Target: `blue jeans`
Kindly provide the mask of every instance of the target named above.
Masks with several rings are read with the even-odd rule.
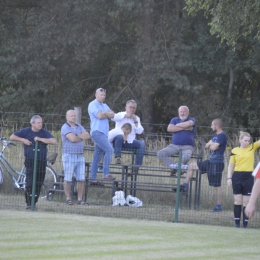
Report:
[[[96,180],[96,176],[99,163],[104,153],[103,170],[104,177],[110,174],[110,172],[109,168],[111,159],[114,152],[114,150],[111,144],[108,140],[108,138],[104,133],[97,131],[93,131],[91,137],[94,142],[95,142],[94,153],[91,167],[90,178],[92,180]]]
[[[123,135],[118,135],[114,138],[113,143],[113,144],[115,151],[115,157],[121,157],[121,150],[135,150],[136,152],[136,159],[135,164],[138,165],[142,165],[143,158],[145,149],[145,142],[141,140],[134,140],[133,143],[128,143],[126,142],[124,143]]]

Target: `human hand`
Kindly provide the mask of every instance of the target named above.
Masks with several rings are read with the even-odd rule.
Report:
[[[36,136],[34,139],[35,143],[37,141],[40,141],[41,138]]]
[[[228,186],[231,186],[232,184],[232,179],[228,179],[227,182]]]
[[[137,118],[135,114],[134,115],[133,113],[132,118],[135,123],[137,120]]]
[[[245,213],[249,219],[250,218],[253,217],[255,213],[255,206],[252,202],[252,204],[250,203],[249,202],[245,209]]]
[[[132,114],[128,113],[126,113],[125,116],[125,118],[131,118],[132,116]]]
[[[192,127],[188,127],[183,130],[188,130],[189,131],[193,130],[193,127],[191,126]]]
[[[23,143],[28,146],[30,146],[32,143],[27,139],[23,139]]]

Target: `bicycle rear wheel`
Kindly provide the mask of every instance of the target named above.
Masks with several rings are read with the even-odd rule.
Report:
[[[41,189],[41,193],[40,197],[42,198],[46,198],[47,197],[47,193],[48,191],[48,196],[52,196],[56,187],[55,183],[57,182],[57,175],[54,169],[49,166],[46,166],[46,173],[44,182]]]
[[[3,183],[4,179],[4,172],[1,166],[0,167],[0,185]]]

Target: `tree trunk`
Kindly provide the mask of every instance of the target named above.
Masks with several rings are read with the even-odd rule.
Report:
[[[139,79],[144,79],[138,82],[139,87],[140,87],[142,102],[140,105],[142,113],[142,122],[146,124],[144,124],[145,132],[153,132],[153,129],[150,124],[153,122],[153,117],[152,113],[153,109],[153,95],[154,83],[152,79],[152,60],[151,56],[152,56],[151,50],[152,42],[153,18],[153,6],[154,0],[143,0],[143,15],[141,16],[140,23],[141,32],[140,39],[141,39],[140,43],[140,47],[142,50],[143,59],[142,66],[142,70]]]

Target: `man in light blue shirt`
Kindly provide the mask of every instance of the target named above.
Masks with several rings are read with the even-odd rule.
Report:
[[[98,165],[104,153],[103,172],[104,175],[103,180],[113,180],[115,179],[110,173],[109,169],[111,158],[114,152],[114,150],[111,144],[108,140],[109,124],[109,119],[114,118],[114,113],[104,102],[106,95],[106,90],[102,88],[97,88],[95,95],[96,99],[89,103],[88,111],[90,118],[90,134],[92,139],[95,143],[93,159],[91,164],[90,183],[92,185],[103,185],[102,183],[98,182],[96,178],[96,174],[98,169]]]

